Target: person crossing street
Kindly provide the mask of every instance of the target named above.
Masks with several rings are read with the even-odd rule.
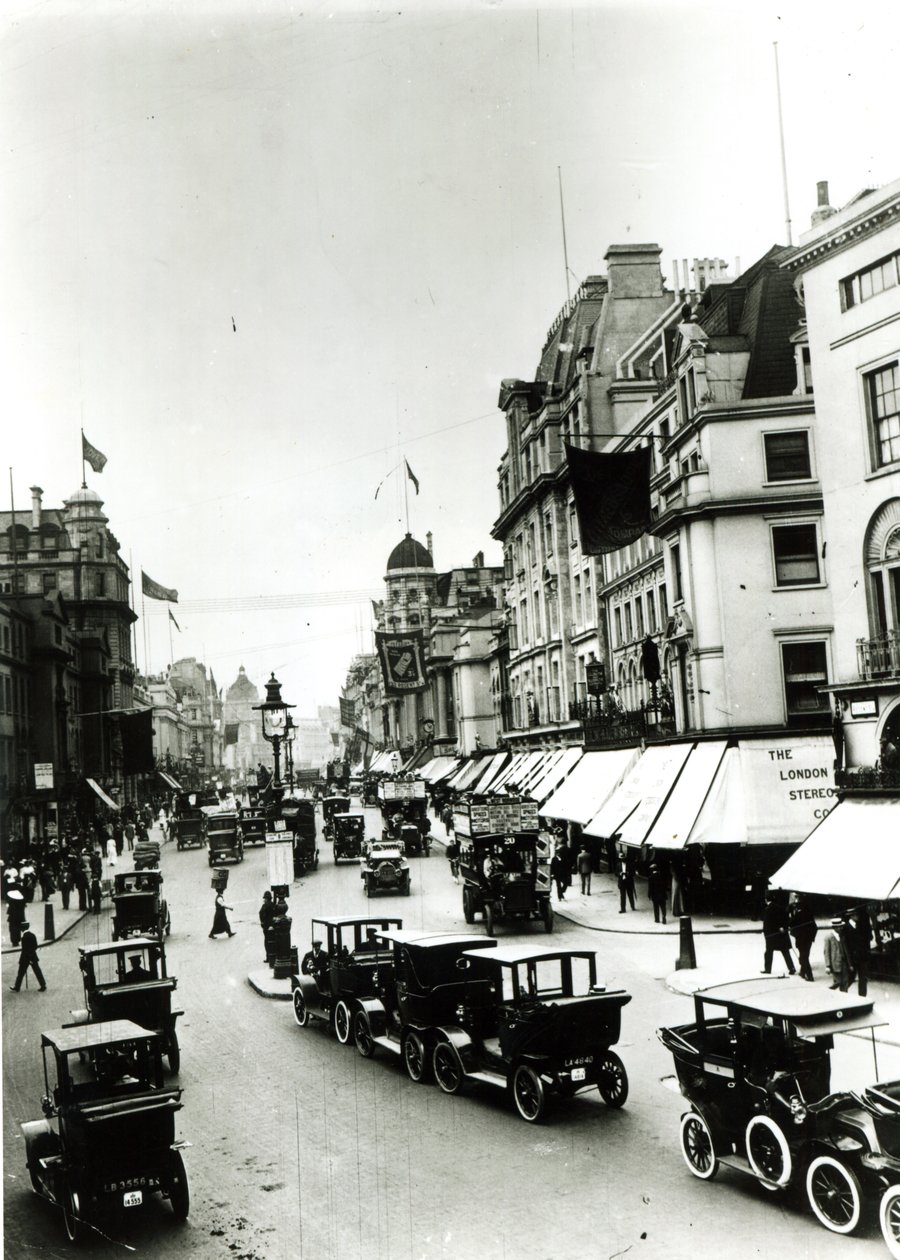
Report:
[[[10,990],[18,993],[29,968],[33,971],[38,983],[40,992],[46,991],[46,982],[38,961],[37,938],[30,928],[28,921],[23,921],[21,925],[22,930],[21,947],[17,977]]]

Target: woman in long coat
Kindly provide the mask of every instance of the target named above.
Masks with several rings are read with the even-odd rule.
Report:
[[[213,924],[209,934],[210,939],[221,933],[227,933],[229,938],[235,934],[231,929],[226,912],[234,908],[225,903],[222,893],[218,892],[215,899],[215,911]]]

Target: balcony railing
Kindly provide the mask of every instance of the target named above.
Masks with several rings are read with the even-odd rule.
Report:
[[[839,789],[845,791],[878,792],[888,791],[900,792],[900,768],[887,768],[880,766],[858,767],[835,771],[835,786]]]
[[[895,631],[883,637],[866,640],[861,639],[857,641],[858,670],[860,678],[869,679],[880,678],[900,678],[900,632]]]
[[[620,710],[610,706],[603,710],[595,699],[569,703],[569,719],[581,722],[584,732],[585,749],[634,745],[644,740],[650,741],[674,737],[676,733],[674,716],[643,708],[634,711]]]

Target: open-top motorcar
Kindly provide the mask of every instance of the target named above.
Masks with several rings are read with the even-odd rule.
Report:
[[[409,896],[411,888],[411,871],[401,848],[393,841],[384,842],[374,841],[368,846],[360,872],[366,896],[370,897],[377,892],[399,893]]]
[[[173,995],[177,986],[177,979],[167,974],[165,952],[162,940],[148,937],[95,946],[81,947],[79,951],[86,1009],[80,1013],[81,1019],[95,1024],[124,1018],[160,1035],[162,1052],[166,1054],[170,1070],[177,1073],[180,1065],[180,1050],[176,1030],[176,1020],[183,1012],[172,1008]]]
[[[321,949],[310,948],[301,961],[299,973],[291,975],[292,1001],[295,1021],[303,1028],[313,1019],[325,1021],[329,1028],[334,1030],[339,1042],[347,1045],[352,1031],[351,1008],[360,998],[371,996],[377,991],[379,967],[390,967],[391,951],[378,941],[383,933],[402,928],[402,920],[396,918],[331,916],[313,919],[311,925],[311,943],[320,942]]]
[[[73,1243],[108,1213],[142,1206],[156,1192],[168,1199],[176,1219],[186,1219],[190,1204],[189,1187],[179,1143],[175,1136],[175,1115],[182,1105],[180,1088],[163,1086],[161,1037],[125,1019],[95,1024],[65,1026],[41,1034],[44,1077],[43,1118],[22,1123],[27,1166],[33,1190],[61,1208],[66,1233]],[[99,1079],[91,1067],[95,1063],[104,1065]]]
[[[171,930],[171,914],[166,901],[162,895],[163,876],[158,870],[119,873],[115,874],[112,897],[113,913],[111,924],[111,934],[114,941],[132,936],[169,935]]]
[[[266,811],[261,807],[250,807],[239,811],[239,819],[244,845],[265,844],[267,826]]]
[[[871,999],[809,985],[798,978],[762,976],[708,987],[694,994],[694,1022],[658,1029],[659,1040],[672,1052],[680,1090],[691,1106],[680,1121],[681,1150],[688,1167],[697,1178],[710,1181],[723,1166],[753,1175],[767,1190],[780,1191],[792,1185],[803,1185],[811,1210],[821,1224],[836,1233],[849,1234],[860,1224],[865,1197],[878,1199],[881,1230],[891,1254],[900,1258],[900,1082],[892,1081],[857,1090],[832,1090],[830,1054],[835,1033],[872,1029],[882,1022]]]
[[[621,1010],[632,998],[622,990],[608,992],[597,984],[595,953],[576,949],[536,949],[525,944],[485,949],[481,941],[478,948],[461,950],[454,959],[453,947],[434,946],[412,951],[411,964],[432,965],[432,972],[417,982],[424,993],[400,998],[400,975],[395,976],[398,990],[397,1009],[405,1002],[407,1015],[417,1012],[415,1030],[419,1044],[410,1041],[403,1054],[411,1075],[424,1073],[429,1047],[434,1078],[444,1093],[457,1094],[470,1082],[480,1082],[508,1092],[523,1120],[534,1124],[544,1119],[551,1095],[569,1097],[595,1086],[609,1107],[622,1107],[628,1096],[628,1077],[620,1057],[610,1048],[620,1039]],[[359,1053],[368,1057],[374,1047],[372,1018],[381,1018],[370,1001],[355,1020],[354,1033]],[[440,1017],[433,1023],[424,1023],[427,1012]],[[386,1023],[391,1001],[383,1005]]]
[[[206,834],[208,857],[208,865],[211,867],[223,861],[231,861],[238,863],[243,862],[243,834],[238,814],[234,812],[212,811],[207,814],[207,830]]]
[[[336,813],[331,821],[334,851],[333,855],[335,863],[341,860],[358,860],[363,852],[365,837],[365,815],[359,812]]]

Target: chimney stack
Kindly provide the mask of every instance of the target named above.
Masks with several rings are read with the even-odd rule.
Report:
[[[819,181],[816,186],[817,188],[817,205],[811,216],[811,225],[815,226],[834,215],[837,211],[829,203],[829,196],[828,181]]]
[[[42,504],[42,488],[37,486],[31,487],[32,503],[32,510],[31,529],[38,530],[41,524]]]
[[[426,535],[426,549],[433,560],[432,534],[430,530]]]

